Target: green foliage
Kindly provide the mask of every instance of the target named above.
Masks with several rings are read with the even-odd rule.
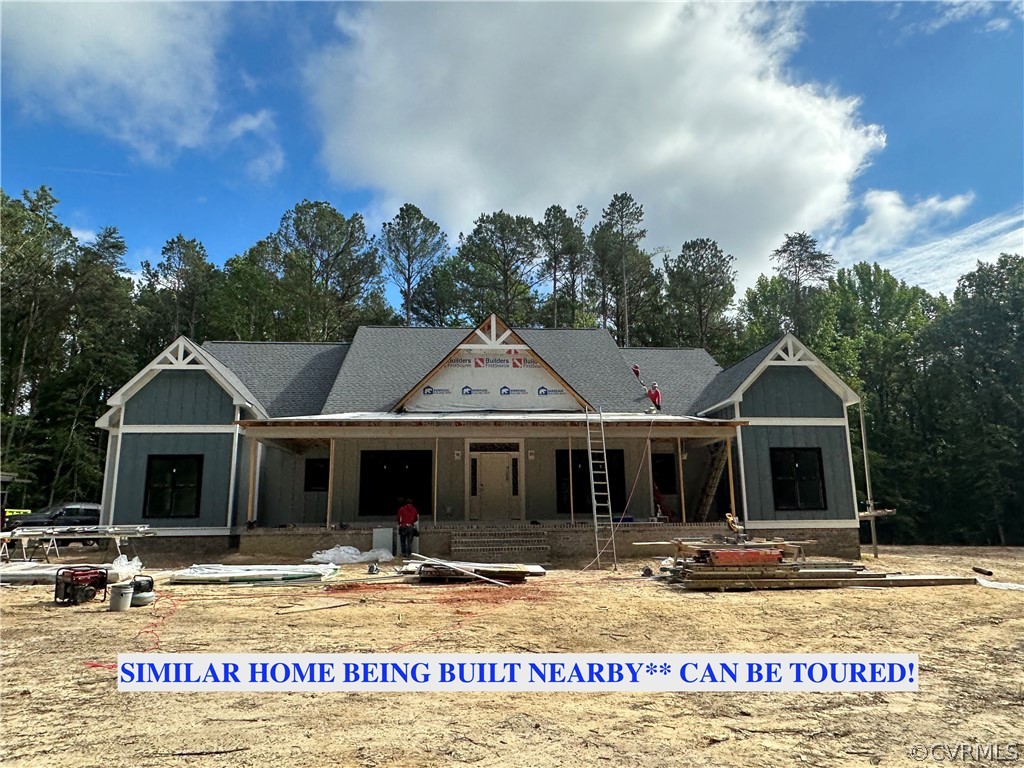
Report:
[[[460,276],[466,312],[473,323],[482,321],[489,313],[496,312],[513,325],[532,325],[535,319],[537,296],[534,289],[544,277],[540,267],[535,223],[530,217],[514,216],[503,211],[480,215],[469,235],[461,238],[457,254],[468,267]]]
[[[208,337],[213,295],[222,275],[210,261],[203,243],[180,234],[166,242],[161,252],[162,259],[155,267],[148,261],[141,262],[144,284],[138,297],[141,362],[146,362],[177,337],[184,335],[201,342]]]
[[[674,259],[664,258],[664,268],[667,284],[666,292],[668,321],[671,327],[672,343],[677,346],[706,348],[714,355],[727,345],[732,329],[726,314],[735,293],[735,258],[724,252],[714,240],[704,238],[685,242]]]
[[[216,289],[211,320],[214,330],[212,336],[221,339],[261,341],[280,339],[283,316],[281,305],[283,299],[279,276],[275,268],[274,245],[268,238],[247,249],[242,255],[229,258],[224,265],[223,278]]]
[[[468,281],[468,267],[459,256],[453,256],[438,262],[423,280],[414,298],[413,307],[413,319],[417,324],[435,327],[461,327],[470,323],[465,310],[468,301],[463,297],[463,287]]]
[[[578,205],[576,217],[572,219],[562,206],[553,205],[546,210],[543,222],[537,225],[537,236],[543,258],[543,268],[551,277],[551,293],[541,312],[541,316],[556,328],[567,322],[571,325],[579,309],[580,291],[582,284],[582,268],[586,242],[582,226],[587,214],[586,209]],[[560,298],[563,310],[560,324],[559,309]]]
[[[305,200],[283,215],[278,231],[270,239],[275,266],[281,277],[281,327],[284,338],[299,341],[329,341],[343,338],[346,330],[351,331],[361,297],[381,288],[380,261],[376,241],[367,233],[363,217],[357,213],[347,218],[328,203]]]
[[[819,250],[816,239],[803,232],[786,234],[784,243],[772,253],[771,258],[775,262],[778,275],[787,289],[782,306],[786,328],[805,340],[810,338],[820,322],[820,317],[816,317],[816,310],[821,309],[814,303],[814,297],[833,273],[838,262],[829,254]]]
[[[44,187],[17,200],[2,194],[3,245],[0,249],[4,279],[0,303],[3,327],[1,368],[3,403],[3,468],[30,480],[24,502],[34,507],[54,500],[94,498],[102,477],[103,435],[92,426],[107,397],[135,372],[132,283],[123,273],[124,240],[114,228],[104,228],[92,243],[80,245],[56,216],[57,199]]]
[[[400,291],[406,324],[411,326],[417,289],[439,260],[448,253],[447,236],[437,223],[425,217],[416,205],[404,204],[392,221],[383,223],[380,245],[384,260],[384,270],[388,278]]]

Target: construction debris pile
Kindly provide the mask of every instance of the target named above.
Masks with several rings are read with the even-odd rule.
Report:
[[[809,561],[803,558],[802,546],[808,542],[768,541],[762,540],[748,541],[696,542],[677,539],[672,542],[677,548],[676,556],[665,560],[660,569],[664,580],[692,591],[726,591],[782,589],[815,589],[861,587],[871,588],[976,584],[976,578],[938,575],[912,575],[869,571],[862,564],[833,561]]]
[[[407,562],[395,571],[407,582],[421,582],[444,583],[480,580],[503,585],[522,583],[529,577],[544,576],[547,572],[542,566],[513,563],[478,563],[441,560],[414,555],[421,558],[421,562]]]

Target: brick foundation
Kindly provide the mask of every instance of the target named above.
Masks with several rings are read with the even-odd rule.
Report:
[[[842,558],[848,560],[859,560],[861,556],[860,547],[859,532],[858,528],[799,529],[747,529],[750,538],[784,538],[790,540],[814,540],[816,544],[804,545],[804,554],[810,556],[825,556]]]
[[[259,529],[232,536],[166,536],[141,538],[131,540],[140,558],[147,567],[177,566],[183,564],[221,562],[230,555],[239,555],[251,562],[282,563],[301,563],[316,551],[329,549],[337,545],[350,546],[366,551],[372,548],[372,526],[333,531],[322,529]],[[421,523],[418,550],[425,555],[442,558],[451,557],[453,531],[486,528],[500,534],[503,530],[511,537],[520,530],[545,531],[549,551],[547,564],[556,567],[582,567],[594,560],[595,544],[593,526],[586,524],[554,524],[538,526],[477,526]],[[620,561],[668,556],[673,553],[673,547],[635,547],[632,542],[651,541],[668,541],[674,538],[698,539],[728,533],[724,525],[630,524],[620,525],[616,532],[616,547]],[[813,539],[816,543],[805,547],[805,554],[812,556],[830,556],[856,560],[860,558],[859,532],[856,528],[843,529],[777,529],[748,531],[751,537],[782,538],[793,540]],[[112,546],[106,552],[108,559],[117,555]],[[134,555],[132,545],[124,547],[125,554]],[[602,557],[602,564],[612,561],[609,553]]]

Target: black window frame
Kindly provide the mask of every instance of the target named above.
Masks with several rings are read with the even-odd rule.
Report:
[[[201,508],[204,462],[204,454],[149,454],[147,458],[147,465],[144,492],[143,519],[198,519],[201,515]],[[192,514],[173,514],[177,490],[173,481],[169,488],[171,503],[171,514],[155,514],[151,508],[154,486],[154,464],[158,462],[185,461],[188,460],[195,461],[195,493]]]
[[[822,451],[821,447],[773,447],[769,449],[774,510],[779,511],[824,511],[828,510]],[[811,498],[804,498],[810,485],[816,481],[817,495]],[[816,468],[816,479],[809,474],[801,475],[800,469],[808,467]],[[794,499],[793,504],[785,500]]]
[[[556,514],[568,517],[573,510],[577,519],[585,518],[591,514],[590,469],[587,449],[573,448],[571,455],[568,450],[559,448],[555,450]],[[606,449],[608,479],[610,483],[611,498],[613,514],[619,517],[629,517],[626,507],[627,496],[625,465],[625,451],[621,449]],[[570,504],[570,491],[569,472],[570,460],[573,466],[572,489],[572,501]]]
[[[667,452],[652,452],[651,459],[652,479],[659,493],[669,496],[678,494],[678,461],[675,453]],[[658,482],[662,480],[667,482]]]
[[[359,463],[359,517],[371,517],[394,518],[402,499],[410,498],[422,516],[431,509],[433,489],[433,469],[434,453],[432,449],[361,449]],[[386,465],[390,462],[404,465],[401,469],[394,467],[389,469]]]
[[[328,492],[330,483],[330,459],[322,457],[314,457],[310,458],[306,458],[304,464],[304,492]]]

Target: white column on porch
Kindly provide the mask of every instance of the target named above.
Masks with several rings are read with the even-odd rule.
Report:
[[[335,446],[336,442],[335,438],[331,438],[329,445],[329,465],[328,492],[326,510],[326,525],[327,529],[331,529],[332,515],[332,508],[335,484]]]

